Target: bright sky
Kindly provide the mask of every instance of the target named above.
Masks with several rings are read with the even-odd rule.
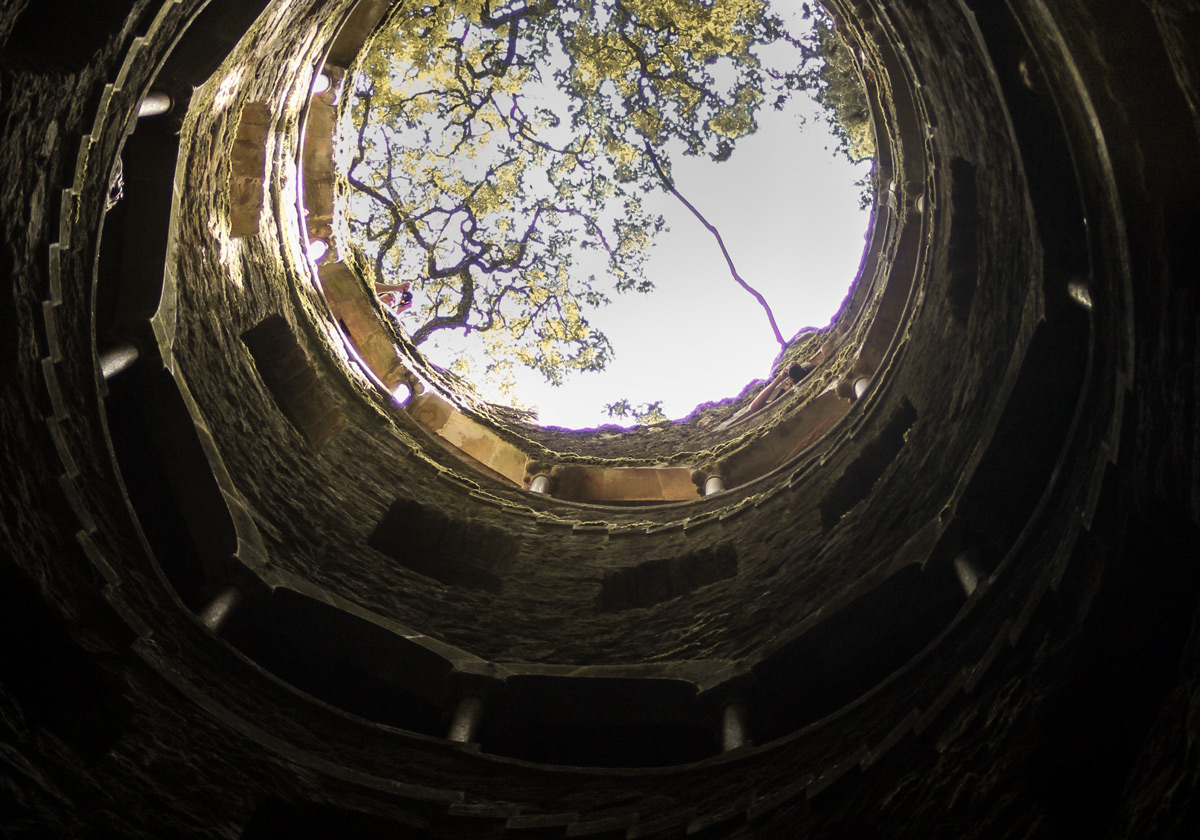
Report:
[[[661,192],[647,199],[647,210],[664,214],[670,230],[659,234],[645,273],[657,285],[654,293],[615,296],[612,304],[588,316],[611,339],[616,355],[604,371],[577,375],[558,388],[547,384],[537,372],[521,371],[517,377],[519,401],[538,408],[540,424],[580,428],[625,421],[608,419],[602,406],[625,397],[635,404],[662,400],[667,417],[681,418],[701,403],[736,395],[750,380],[766,377],[780,349],[760,305],[733,281],[715,240],[675,198]],[[860,209],[858,180],[870,170],[870,161],[854,165],[830,153],[834,145],[815,104],[799,95],[793,102],[809,114],[808,124],[798,131],[796,113],[761,111],[759,133],[741,140],[732,157],[721,165],[693,158],[678,159],[673,170],[678,188],[721,232],[741,276],[768,300],[786,339],[806,326],[823,327],[831,321],[846,295],[860,263],[870,211]]]
[[[732,279],[715,239],[677,199],[660,191],[646,198],[646,210],[663,214],[670,229],[658,235],[644,272],[657,286],[651,294],[612,295],[613,304],[585,315],[591,324],[608,335],[616,352],[604,371],[573,375],[559,388],[547,384],[539,374],[522,368],[517,375],[517,400],[526,407],[537,407],[540,424],[577,428],[632,421],[609,419],[603,405],[625,398],[636,405],[661,400],[668,418],[683,418],[699,404],[736,395],[750,380],[766,377],[780,349],[761,306]],[[676,186],[722,234],[740,274],[768,300],[786,339],[805,327],[825,327],[838,310],[857,272],[871,211],[859,209],[859,180],[870,171],[870,161],[852,164],[831,152],[837,143],[829,134],[818,106],[802,93],[795,95],[784,111],[761,108],[757,134],[740,139],[731,158],[722,163],[676,155],[673,170]],[[434,362],[447,365],[464,345],[444,332],[421,347]],[[449,338],[455,350],[441,353],[437,345]],[[504,401],[476,382],[484,398]]]

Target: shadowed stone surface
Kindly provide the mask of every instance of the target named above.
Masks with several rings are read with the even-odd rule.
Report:
[[[4,286],[0,310],[0,833],[17,837],[532,837],[1185,838],[1200,830],[1200,629],[1200,443],[1196,219],[1200,219],[1200,9],[1188,1],[830,4],[861,50],[882,135],[880,206],[864,276],[806,398],[859,374],[873,387],[774,472],[713,499],[617,509],[534,496],[468,466],[396,406],[347,351],[337,319],[312,280],[300,207],[300,127],[311,81],[352,5],[345,2],[13,3],[0,10],[0,153]],[[786,420],[720,430],[751,392],[675,426],[626,434],[533,430],[498,414],[478,417],[532,456],[553,464],[718,464],[735,436],[773,434]],[[286,329],[311,394],[346,419],[335,434],[314,414],[318,446],[308,447],[241,337],[265,321]],[[253,125],[263,167],[257,232],[236,235],[234,153],[247,104],[266,103]],[[231,581],[251,593],[222,638],[203,627],[196,611]],[[463,695],[485,701],[479,746],[441,737]],[[720,712],[730,701],[746,704],[751,745],[719,754]],[[105,386],[96,351],[121,339],[141,347],[139,363]],[[153,83],[181,104],[170,114],[135,122],[137,103]],[[964,598],[952,563],[968,550],[988,580]],[[121,204],[104,214],[118,156],[129,188]]]

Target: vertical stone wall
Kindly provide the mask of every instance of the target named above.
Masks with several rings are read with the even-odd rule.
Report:
[[[469,473],[354,371],[330,312],[311,285],[299,208],[299,120],[310,77],[345,4],[271,3],[253,26],[231,24],[246,8],[231,3],[110,6],[98,12],[69,2],[0,11],[4,249],[5,291],[0,300],[0,613],[0,740],[4,745],[0,822],[6,832],[73,837],[251,837],[358,832],[364,836],[911,837],[1191,836],[1197,826],[1195,757],[1197,544],[1195,218],[1194,28],[1187,7],[1162,3],[1102,7],[1021,1],[1006,7],[903,2],[844,16],[890,71],[877,77],[879,101],[922,132],[896,154],[929,156],[927,181],[896,186],[900,223],[919,194],[933,222],[893,230],[919,279],[897,308],[913,320],[902,341],[878,350],[876,383],[844,423],[763,491],[679,509],[599,509],[532,497]],[[104,217],[114,170],[139,100],[180,34],[239,46],[201,90],[182,127],[173,238],[139,366],[106,384],[97,366],[98,312],[139,309],[105,297],[123,262],[105,267],[120,217]],[[247,102],[269,102],[258,231],[236,236],[228,214],[239,119]],[[486,714],[476,747],[442,739],[461,697],[482,697]],[[717,755],[716,724],[731,703],[749,708],[753,744]],[[206,601],[231,583],[246,595],[220,637],[199,620]],[[971,548],[983,580],[965,597],[953,575],[953,558]],[[254,351],[242,338],[264,322],[280,326],[284,352]],[[285,406],[308,391],[323,407],[308,419]],[[276,363],[305,380],[299,390],[262,372]],[[909,106],[895,105],[905,79],[921,83]]]

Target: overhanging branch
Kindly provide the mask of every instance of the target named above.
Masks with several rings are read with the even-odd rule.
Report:
[[[737,271],[731,256],[718,229],[707,220],[693,204],[678,191],[673,182],[664,170],[658,157],[648,142],[645,147],[648,155],[665,189],[683,204],[715,238],[725,259],[731,275],[738,284],[756,299],[763,308],[768,318],[776,340],[782,347],[787,344],[778,326],[771,308],[765,298],[742,278]]]

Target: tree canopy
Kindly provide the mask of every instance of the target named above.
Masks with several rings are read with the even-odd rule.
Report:
[[[649,292],[654,283],[642,273],[647,251],[665,221],[642,206],[646,192],[671,187],[671,159],[679,154],[728,159],[739,139],[756,131],[756,114],[766,103],[779,108],[793,92],[813,84],[818,45],[795,38],[763,0],[444,0],[399,5],[369,45],[351,87],[342,140],[348,195],[345,220],[350,236],[380,280],[412,280],[417,299],[411,314],[411,338],[417,345],[444,330],[478,331],[489,356],[488,373],[503,375],[517,364],[531,367],[556,384],[572,371],[602,369],[613,351],[607,337],[588,322],[587,312],[608,302],[610,293]]]
[[[859,76],[859,71],[849,48],[826,17],[818,15],[814,19],[814,31],[817,49],[823,59],[819,71],[819,82],[815,87],[816,98],[825,110],[827,123],[839,142],[839,151],[852,161],[875,157],[875,142],[869,107]]]

